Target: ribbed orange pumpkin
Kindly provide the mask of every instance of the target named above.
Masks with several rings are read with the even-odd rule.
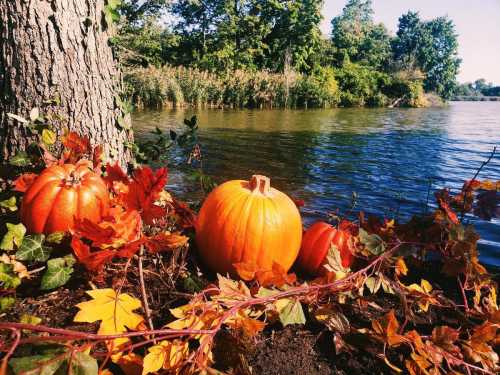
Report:
[[[302,226],[300,214],[294,202],[285,194],[275,189],[270,187],[270,179],[264,176],[254,175],[250,181],[238,180],[229,181],[221,185],[212,191],[205,201],[200,211],[196,226],[196,241],[202,258],[208,267],[214,271],[224,274],[228,273],[235,275],[233,264],[242,262],[256,265],[261,270],[271,269],[274,261],[282,266],[285,270],[289,270],[297,257],[300,247],[302,235]]]
[[[330,248],[332,244],[336,246],[340,253],[342,266],[347,267],[351,267],[354,258],[349,248],[349,241],[351,234],[346,231],[337,229],[330,225],[324,222],[315,222],[304,234],[303,239],[299,255],[297,261],[297,265],[303,270],[312,275],[316,275],[320,272]]]
[[[30,233],[43,233],[47,234],[58,231],[65,231],[73,227],[75,219],[88,219],[93,222],[99,222],[103,216],[107,215],[109,207],[109,197],[105,182],[85,164],[78,165],[65,164],[50,167],[44,170],[27,190],[24,196],[20,212],[22,222]]]

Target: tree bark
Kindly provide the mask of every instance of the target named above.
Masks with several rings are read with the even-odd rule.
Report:
[[[131,153],[126,144],[133,140],[132,131],[126,129],[130,123],[130,116],[124,114],[120,104],[121,76],[108,41],[113,27],[107,24],[104,11],[104,0],[0,0],[0,158],[6,159],[38,139],[31,137],[24,125],[6,114],[11,113],[27,118],[31,109],[58,97],[61,103],[57,105],[57,112],[63,116],[62,127],[56,130],[60,135],[66,129],[89,137],[93,145],[102,144],[110,160],[117,160],[123,165],[130,161]]]

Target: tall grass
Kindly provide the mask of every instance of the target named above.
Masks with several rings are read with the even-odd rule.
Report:
[[[226,107],[239,108],[243,107],[258,108],[289,107],[326,107],[337,106],[339,99],[338,86],[333,73],[326,69],[320,74],[309,76],[304,76],[288,70],[286,74],[278,74],[261,71],[254,72],[239,70],[222,74],[215,74],[193,68],[175,67],[166,66],[159,68],[153,67],[132,69],[126,72],[124,78],[128,96],[135,106],[154,108],[165,107],[183,107],[187,106],[200,107]]]

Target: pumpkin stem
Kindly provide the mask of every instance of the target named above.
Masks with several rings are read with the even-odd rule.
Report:
[[[71,171],[69,178],[64,181],[66,186],[70,187],[73,186],[78,185],[81,181],[81,177],[73,171],[72,173]]]
[[[257,191],[262,192],[260,193],[265,194],[269,193],[270,189],[270,178],[260,175],[253,175],[250,181],[250,188],[252,192],[256,192]]]

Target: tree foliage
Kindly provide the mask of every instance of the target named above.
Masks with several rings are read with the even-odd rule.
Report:
[[[420,68],[425,75],[424,88],[428,91],[434,91],[444,98],[450,98],[454,92],[456,84],[456,78],[461,61],[458,55],[458,39],[453,22],[448,17],[440,17],[427,21],[421,21],[418,14],[414,12],[409,12],[400,18],[397,35],[393,42],[393,47],[395,59],[402,62],[409,68]]]
[[[304,92],[315,90],[314,96],[320,97],[327,88],[316,85],[315,77],[321,69],[336,68],[336,80],[352,77],[354,68],[366,92],[349,100],[353,90],[345,93],[342,105],[359,104],[383,105],[419,103],[423,106],[423,90],[435,92],[446,99],[454,93],[460,60],[457,56],[458,42],[453,22],[445,16],[425,21],[420,19],[419,14],[411,11],[400,17],[398,30],[395,36],[390,35],[384,24],[374,22],[372,0],[349,0],[340,15],[332,18],[331,38],[322,35],[319,26],[322,19],[323,0],[177,0],[169,2],[158,0],[141,1],[127,0],[120,5],[121,18],[118,37],[114,41],[123,64],[134,67],[162,66],[167,65],[194,68],[216,74],[223,77],[236,71],[254,72],[263,70],[288,75],[295,72],[311,77],[301,82]],[[399,98],[394,90],[381,90],[386,85],[374,84],[365,72],[378,72],[373,74],[400,82],[404,79],[408,89]],[[162,97],[183,95],[178,99],[183,103],[186,92],[178,85],[167,94],[158,92],[152,102],[161,103]],[[339,82],[339,87],[350,86],[352,82]],[[310,101],[303,98],[299,101],[305,105]],[[136,79],[130,85],[141,84]],[[365,93],[373,90],[373,95]],[[238,91],[244,91],[243,85]]]

